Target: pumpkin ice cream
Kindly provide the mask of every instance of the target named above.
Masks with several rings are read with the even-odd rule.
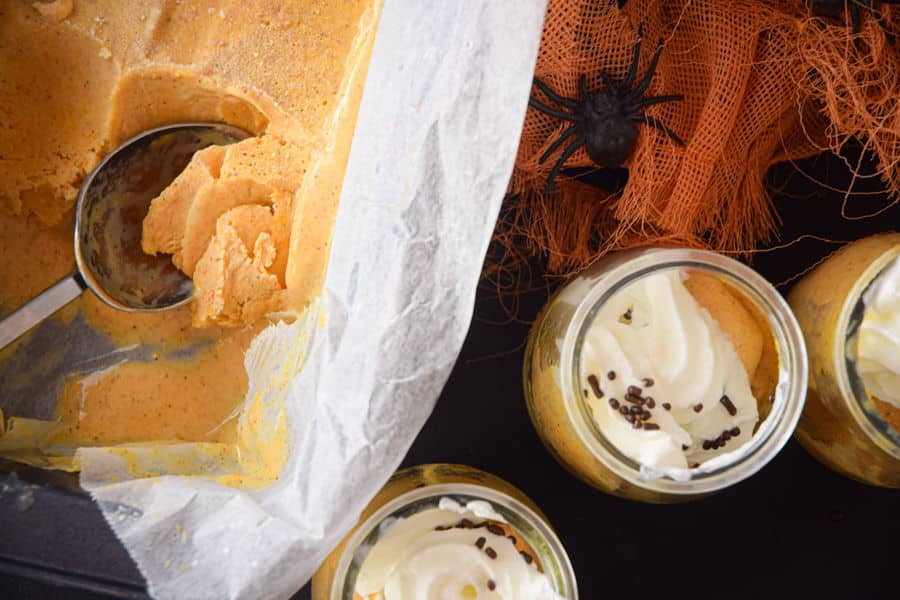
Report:
[[[193,313],[195,325],[252,323],[264,315],[301,309],[319,290],[377,12],[377,0],[336,3],[324,2],[227,1],[214,3],[163,1],[59,1],[51,3],[13,1],[0,10],[0,114],[6,131],[0,140],[0,204],[10,213],[52,225],[68,216],[83,178],[103,155],[125,139],[146,129],[179,121],[225,121],[258,135],[231,148],[211,148],[197,155],[187,171],[155,201],[145,224],[144,247],[148,253],[172,253],[175,264],[195,280],[197,295]]]
[[[83,180],[105,155],[128,138],[147,129],[180,122],[225,122],[247,131],[251,137],[229,146],[213,146],[197,153],[179,177],[155,199],[143,224],[143,248],[148,254],[170,254],[175,265],[194,280],[195,298],[191,305],[157,315],[119,314],[87,293],[56,316],[59,323],[85,321],[123,352],[137,345],[152,349],[152,360],[130,361],[87,373],[81,365],[60,379],[60,404],[54,417],[69,424],[74,445],[154,440],[158,434],[194,441],[220,441],[231,435],[221,425],[245,397],[247,386],[242,353],[266,319],[297,315],[319,292],[324,278],[333,225],[381,4],[380,0],[223,0],[212,3],[192,0],[57,0],[53,2],[9,0],[0,3],[0,270],[0,315],[10,312],[72,270],[72,208]],[[0,389],[0,406],[8,416],[24,417],[18,383],[7,377]],[[0,373],[27,357],[28,335],[0,354]],[[159,399],[151,416],[137,396]],[[100,413],[118,414],[130,406],[144,412],[100,419]],[[188,428],[175,426],[184,418],[201,419]]]
[[[289,306],[285,280],[287,266],[294,194],[300,185],[299,175],[286,158],[284,152],[271,147],[266,138],[252,138],[227,147],[215,146],[199,151],[185,170],[152,204],[145,220],[142,245],[147,254],[170,253],[175,265],[195,281],[194,324],[200,326],[211,324],[231,325],[254,322],[261,316],[285,310]]]

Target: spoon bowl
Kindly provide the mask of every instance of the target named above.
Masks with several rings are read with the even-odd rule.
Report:
[[[192,281],[175,267],[169,255],[146,255],[141,248],[143,222],[152,201],[182,172],[196,152],[212,145],[227,145],[249,137],[250,133],[232,126],[215,123],[179,123],[149,130],[127,140],[101,161],[82,184],[75,206],[74,252],[77,270],[40,294],[0,322],[0,350],[89,288],[108,306],[127,312],[157,312],[178,307],[190,301],[193,293]]]

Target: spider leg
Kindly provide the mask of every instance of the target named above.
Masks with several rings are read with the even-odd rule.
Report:
[[[572,114],[563,112],[553,109],[537,100],[533,98],[529,98],[529,105],[530,105],[542,113],[564,120],[573,122],[577,120],[576,116]]]
[[[657,104],[672,101],[679,101],[684,99],[684,95],[679,94],[667,95],[649,98],[643,100],[634,104],[628,105],[625,110],[630,113],[634,113],[643,108]]]
[[[621,89],[626,90],[630,88],[636,76],[640,57],[640,53],[643,36],[643,26],[641,22],[638,26],[638,39],[633,48],[632,62],[621,84]]]
[[[600,71],[599,75],[609,90],[616,90],[616,87],[612,81],[611,76],[605,71]]]
[[[655,72],[661,53],[663,46],[663,41],[661,38],[643,78],[634,89],[629,92],[625,99],[628,103],[641,96],[648,86]]]
[[[684,141],[660,121],[652,117],[641,114],[631,115],[627,117],[630,120],[640,122],[653,127],[663,132],[675,143],[680,146],[684,146]]]
[[[549,192],[552,188],[552,183],[558,173],[559,170],[568,159],[584,142],[584,136],[579,136],[568,146],[566,148],[556,162],[548,175],[547,183],[545,184],[544,191],[545,194]]]
[[[850,18],[851,16],[852,30],[854,34],[860,33],[861,27],[861,17],[859,7],[856,2],[851,0],[849,8]]]
[[[544,163],[560,146],[560,145],[578,131],[576,126],[572,126],[563,133],[556,141],[552,143],[539,159],[538,162],[540,164]]]
[[[589,96],[587,89],[586,77],[583,73],[579,79],[579,83],[581,95],[583,100],[587,100]]]
[[[538,87],[549,99],[561,105],[574,110],[577,106],[577,101],[563,97],[555,93],[545,84],[539,79],[536,76],[533,80],[534,85]]]

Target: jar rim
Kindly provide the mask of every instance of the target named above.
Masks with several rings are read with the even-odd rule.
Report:
[[[465,497],[489,502],[502,515],[504,511],[515,515],[527,524],[542,541],[542,546],[552,559],[558,572],[555,577],[545,571],[559,594],[567,600],[578,600],[577,582],[571,562],[559,538],[546,520],[525,503],[510,495],[487,486],[471,483],[451,482],[426,485],[403,493],[387,502],[366,518],[348,537],[333,577],[330,596],[330,600],[344,600],[343,592],[351,574],[351,564],[357,550],[385,519],[415,504],[445,497]]]
[[[672,496],[691,496],[711,493],[733,485],[755,474],[778,453],[790,438],[800,417],[806,396],[808,375],[807,352],[800,327],[787,303],[771,284],[751,268],[733,259],[708,250],[669,248],[649,248],[624,253],[626,258],[615,263],[593,284],[577,307],[564,333],[560,361],[561,389],[569,419],[581,441],[593,456],[618,476],[635,486]],[[779,356],[779,376],[772,409],[750,441],[729,454],[732,458],[708,471],[701,469],[677,469],[683,475],[676,480],[672,475],[674,469],[664,474],[641,465],[623,453],[603,435],[587,411],[579,383],[580,351],[584,337],[596,311],[615,294],[632,282],[651,273],[673,269],[696,269],[710,271],[727,279],[758,307],[769,323]]]
[[[836,327],[840,335],[836,335],[832,358],[835,366],[836,381],[840,394],[855,422],[864,433],[876,446],[896,459],[900,461],[900,444],[873,422],[872,416],[865,406],[870,397],[853,369],[853,361],[848,354],[848,343],[854,338],[859,322],[854,318],[864,310],[863,296],[875,280],[896,260],[900,260],[900,244],[888,249],[869,264],[859,275],[845,299],[840,311]]]

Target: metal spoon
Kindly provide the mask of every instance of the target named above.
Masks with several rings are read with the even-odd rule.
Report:
[[[148,130],[126,141],[105,158],[87,177],[80,189],[75,208],[74,254],[76,261],[76,271],[45,290],[0,322],[0,349],[5,347],[88,289],[111,307],[128,312],[158,312],[186,304],[193,294],[192,282],[173,265],[168,255],[151,256],[143,253],[141,246],[142,224],[152,199],[165,189],[184,169],[195,152],[211,145],[226,145],[247,138],[250,134],[236,127],[213,123],[181,123]]]

